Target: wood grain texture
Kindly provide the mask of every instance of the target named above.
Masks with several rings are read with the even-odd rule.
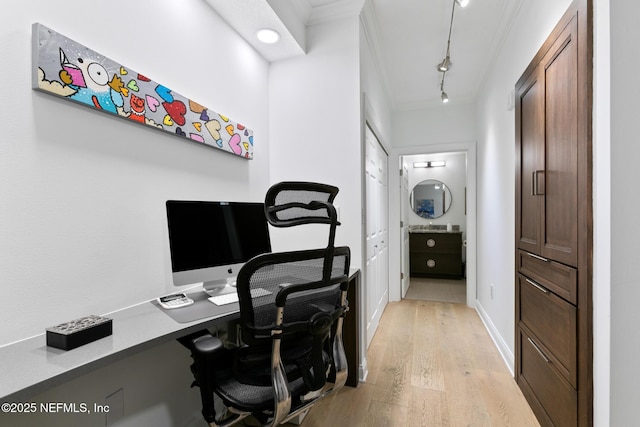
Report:
[[[367,354],[369,371],[367,381],[356,388],[345,387],[334,397],[319,403],[308,415],[302,425],[308,427],[341,426],[379,426],[383,427],[398,426],[452,426],[513,427],[539,426],[534,415],[491,340],[475,310],[461,304],[408,300],[388,304]]]
[[[409,281],[410,285],[404,299],[419,300],[434,301],[466,304],[466,279],[453,279],[431,278],[411,277]]]

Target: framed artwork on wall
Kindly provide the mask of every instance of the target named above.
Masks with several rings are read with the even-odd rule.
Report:
[[[417,205],[416,212],[419,216],[423,218],[430,219],[434,218],[435,212],[435,205],[433,199],[422,199],[417,201]]]
[[[190,99],[153,80],[70,39],[39,23],[32,25],[33,37],[33,61],[32,80],[34,89],[61,97],[100,111],[147,126],[248,159],[253,159],[253,131],[245,126]]]

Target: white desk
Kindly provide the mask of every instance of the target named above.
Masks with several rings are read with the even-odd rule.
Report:
[[[206,300],[207,295],[200,291],[187,292],[196,301],[192,306],[176,309],[201,317],[203,312],[210,316],[196,320],[179,322],[170,317],[172,313],[160,308],[155,301],[146,302],[105,315],[113,320],[113,331],[112,335],[74,349],[66,351],[46,346],[45,334],[0,347],[0,402],[23,402],[49,389],[136,353],[224,322],[232,321],[239,318],[239,303],[234,303],[223,306],[217,306]],[[344,327],[345,346],[349,367],[349,378],[346,384],[355,387],[358,382],[357,376],[359,361],[359,342],[357,306],[360,276],[360,269],[351,269],[349,278],[350,284],[349,295],[350,313],[346,319]]]
[[[239,318],[239,304],[235,303],[219,307],[204,300],[211,312],[210,317],[185,323],[179,323],[168,315],[158,306],[151,302],[146,302],[105,315],[113,320],[113,331],[112,335],[68,351],[47,347],[45,334],[14,343],[0,348],[0,401],[5,402],[20,402],[96,369],[125,358],[133,354],[217,324]],[[195,305],[176,310],[187,310]]]

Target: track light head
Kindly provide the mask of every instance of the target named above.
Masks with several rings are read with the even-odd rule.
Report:
[[[437,65],[437,70],[441,72],[444,72],[449,71],[450,67],[451,69],[452,64],[448,55],[442,62]]]
[[[444,82],[446,73],[449,71],[452,65],[450,58],[451,32],[452,33],[453,24],[455,9],[456,4],[463,8],[469,4],[470,0],[453,0],[452,5],[450,26],[449,27],[449,33],[447,43],[446,55],[443,61],[437,65],[437,71],[442,72],[442,77],[440,85],[441,95],[441,99],[443,103],[448,103],[449,99],[447,94],[444,90]]]

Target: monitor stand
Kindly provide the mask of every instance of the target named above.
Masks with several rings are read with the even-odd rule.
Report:
[[[210,296],[214,296],[236,292],[235,283],[236,285],[236,277],[232,278],[229,278],[225,280],[204,282],[203,285],[203,291]]]

